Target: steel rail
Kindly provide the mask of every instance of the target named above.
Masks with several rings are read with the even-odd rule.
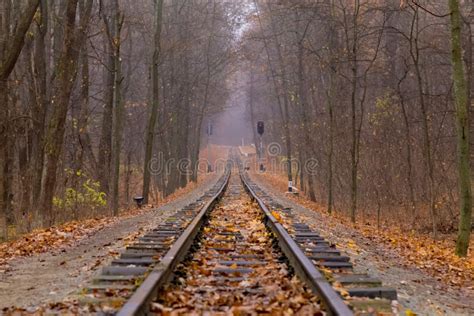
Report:
[[[166,283],[171,278],[173,271],[187,253],[201,227],[207,214],[222,196],[228,184],[230,176],[230,170],[226,169],[224,176],[224,180],[222,185],[214,196],[207,202],[165,255],[155,267],[151,271],[140,286],[136,290],[132,296],[128,300],[117,314],[119,316],[145,315],[149,312],[148,308],[150,303],[155,297],[160,287]]]
[[[174,270],[186,255],[195,238],[202,226],[207,215],[222,196],[229,182],[230,175],[230,171],[227,169],[222,185],[214,196],[203,206],[199,212],[162,259],[151,271],[134,293],[117,314],[118,316],[146,315],[149,311],[149,305],[156,296],[160,287],[170,280]],[[279,246],[300,278],[311,288],[313,292],[320,296],[330,315],[351,316],[352,312],[339,295],[331,286],[326,279],[306,256],[285,229],[276,219],[271,213],[264,203],[247,182],[244,175],[240,172],[240,177],[245,189],[258,204],[265,215],[265,222],[271,230],[278,240]]]
[[[279,245],[281,249],[288,259],[291,265],[300,279],[310,287],[314,293],[321,297],[323,303],[327,308],[330,315],[350,316],[354,315],[350,308],[346,305],[344,301],[318,269],[314,265],[284,228],[272,214],[265,204],[258,196],[251,186],[247,181],[248,176],[241,171],[240,177],[245,189],[257,203],[265,215],[265,219],[266,223],[277,238]]]

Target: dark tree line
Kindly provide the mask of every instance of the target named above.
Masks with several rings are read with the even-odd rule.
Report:
[[[352,222],[375,218],[379,226],[396,222],[407,228],[430,232],[434,235],[459,229],[457,253],[463,255],[467,251],[472,215],[471,170],[472,142],[470,112],[473,86],[472,29],[473,5],[467,1],[322,0],[311,1],[87,0],[4,0],[0,2],[0,217],[3,236],[12,228],[22,231],[82,217],[117,213],[138,193],[153,202],[198,179],[197,164],[206,116],[222,110],[232,88],[231,73],[247,76],[248,113],[253,126],[259,119],[267,122],[266,142],[276,141],[281,144],[286,178],[312,199],[326,205],[328,212],[347,210]]]
[[[472,3],[465,1],[402,1],[402,10],[398,1],[352,1],[322,0],[318,1],[253,1],[253,25],[246,34],[245,58],[248,65],[249,116],[253,121],[264,120],[268,122],[267,142],[278,141],[284,150],[282,161],[299,161],[285,171],[306,195],[326,206],[329,213],[335,210],[347,210],[352,221],[376,218],[379,226],[383,222],[395,223],[409,229],[430,230],[435,237],[440,232],[449,232],[457,229],[460,222],[457,254],[466,254],[471,224],[471,182],[469,141],[468,110],[471,106],[472,74]]]
[[[205,116],[220,109],[227,95],[226,74],[230,73],[234,52],[234,30],[239,18],[236,3],[219,1],[111,0],[2,0],[0,4],[0,208],[1,229],[4,239],[13,227],[18,233],[40,226],[50,226],[66,220],[112,213],[117,216],[120,208],[128,205],[134,195],[150,194],[150,203],[170,194],[190,181],[198,181],[193,162],[198,160],[202,122]],[[170,162],[167,170],[145,172],[152,157]],[[141,180],[145,173],[145,186]]]

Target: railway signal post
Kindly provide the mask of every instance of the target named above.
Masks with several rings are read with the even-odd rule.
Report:
[[[259,142],[260,142],[258,151],[259,169],[262,173],[265,170],[264,167],[262,160],[263,145],[262,141],[262,137],[264,133],[264,122],[262,121],[258,121],[257,124],[257,132],[259,135]]]

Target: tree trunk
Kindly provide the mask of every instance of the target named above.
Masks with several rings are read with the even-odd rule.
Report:
[[[334,171],[334,135],[335,137],[334,128],[334,100],[336,88],[336,64],[337,35],[334,31],[336,27],[334,22],[335,16],[335,8],[333,0],[325,0],[329,11],[328,13],[329,19],[326,31],[329,39],[328,49],[329,59],[329,86],[326,95],[327,101],[326,101],[328,113],[329,142],[328,147],[328,158],[327,167],[328,171],[327,178],[327,210],[330,215],[333,211],[334,201],[333,175]]]
[[[352,137],[351,153],[351,222],[355,224],[356,218],[358,191],[358,157],[357,134],[357,114],[356,110],[358,81],[358,64],[357,60],[358,52],[357,48],[358,44],[358,22],[357,22],[359,6],[360,6],[359,1],[356,1],[353,19],[353,36],[349,61],[351,65],[351,71],[352,75],[351,82],[351,139]]]
[[[37,33],[34,40],[34,55],[31,59],[32,63],[30,68],[32,69],[35,101],[32,107],[32,115],[36,118],[33,122],[33,130],[31,131],[32,139],[32,156],[30,166],[30,172],[32,181],[29,205],[28,209],[34,205],[39,201],[41,194],[42,180],[44,168],[44,141],[45,133],[46,111],[48,106],[47,83],[47,63],[45,39],[48,26],[48,6],[45,0],[41,0],[40,5],[41,14]],[[35,208],[35,217],[38,217],[38,210]]]
[[[159,67],[161,48],[162,10],[163,4],[163,0],[155,0],[155,21],[154,44],[154,49],[152,65],[152,95],[150,115],[147,126],[145,152],[144,170],[143,183],[143,197],[146,204],[148,201],[150,182],[150,170],[149,165],[153,154],[153,150],[155,131],[156,120],[158,115],[160,85],[159,72]]]
[[[124,104],[122,97],[122,80],[123,82],[121,60],[120,56],[121,38],[122,16],[119,7],[118,0],[114,0],[113,4],[114,28],[114,32],[115,36],[113,40],[114,48],[114,108],[113,131],[112,140],[113,138],[112,153],[112,197],[111,201],[113,213],[114,216],[118,216],[119,210],[119,190],[120,168],[120,157],[122,141],[123,126]]]
[[[181,130],[181,136],[179,139],[179,152],[178,159],[177,170],[179,174],[179,188],[184,188],[187,184],[188,180],[189,164],[189,135],[188,131],[190,126],[190,116],[189,114],[190,108],[189,104],[191,99],[187,96],[184,100],[184,109],[183,113],[184,117],[183,124]],[[188,82],[190,80],[185,80]],[[188,75],[185,76],[188,78]],[[190,90],[191,88],[186,89]]]
[[[468,251],[470,235],[472,210],[472,197],[470,171],[469,152],[469,117],[468,113],[469,109],[468,90],[465,77],[462,56],[461,31],[462,20],[458,0],[449,0],[449,6],[451,13],[451,24],[452,64],[453,70],[454,92],[456,110],[458,161],[459,185],[460,211],[460,215],[458,236],[456,246],[456,254],[459,256],[466,256]]]
[[[300,153],[300,157],[305,157],[300,160],[300,180],[301,188],[309,197],[311,201],[316,201],[316,194],[314,188],[313,177],[312,173],[307,172],[308,153],[312,147],[311,141],[310,118],[307,110],[309,104],[307,94],[306,76],[304,66],[304,35],[303,33],[302,38],[298,38],[298,69],[297,73],[298,79],[298,97],[301,116],[303,134],[304,136],[304,140],[301,145]],[[305,173],[306,171],[308,184],[307,188],[304,187],[305,181]]]
[[[333,178],[334,164],[333,160],[334,152],[334,113],[333,104],[334,82],[334,75],[331,70],[330,79],[330,88],[327,102],[329,118],[329,137],[328,160],[328,170],[327,183],[328,189],[327,187],[328,192],[327,201],[327,210],[330,215],[333,209],[334,202],[333,191]]]
[[[189,135],[188,131],[190,124],[190,115],[189,115],[192,92],[192,81],[190,77],[191,64],[189,62],[190,51],[187,47],[183,47],[181,54],[182,54],[182,64],[183,76],[182,80],[183,96],[180,104],[178,121],[177,152],[176,160],[177,188],[183,188],[186,186],[188,179],[188,167],[187,162],[189,158]],[[186,7],[183,14],[182,20],[178,28],[178,37],[182,42],[186,42],[190,40],[187,28],[190,24],[190,8]]]
[[[103,75],[105,83],[104,102],[104,107],[102,115],[101,132],[98,154],[98,164],[100,167],[98,170],[98,178],[101,187],[101,191],[109,195],[110,191],[111,164],[112,150],[112,134],[114,95],[114,80],[115,76],[114,69],[114,46],[113,42],[115,37],[113,23],[113,18],[108,6],[104,8],[104,13],[102,17],[106,31],[104,34],[104,49],[106,52],[106,59],[105,66],[103,70]],[[104,5],[102,1],[100,5]]]
[[[252,130],[252,136],[258,158],[263,159],[263,152],[264,152],[260,146],[259,137],[257,137],[256,128],[256,124],[254,110],[254,71],[251,67],[250,69],[248,95],[250,122]]]
[[[191,181],[197,183],[199,170],[198,171],[199,163],[198,165],[199,159],[200,148],[201,142],[201,131],[202,123],[204,115],[204,107],[201,107],[201,111],[196,119],[196,123],[194,129],[194,135],[190,136],[195,138],[194,139],[193,151],[191,154],[191,161],[193,168],[192,174],[190,180]]]
[[[18,20],[13,21],[15,22],[14,34],[10,34],[10,25],[8,25],[7,16],[11,14],[11,8],[4,8],[1,7],[9,4],[6,2],[0,5],[0,20],[5,21],[4,25],[7,29],[1,30],[2,34],[0,36],[0,80],[7,80],[15,65],[24,44],[24,37],[30,25],[39,4],[39,0],[28,0],[28,1],[23,12],[18,12],[18,15],[13,17]]]
[[[283,101],[283,111],[282,109],[283,116],[282,118],[284,126],[284,135],[286,148],[287,160],[288,191],[292,191],[293,182],[292,165],[292,148],[290,128],[291,116],[290,117],[289,105],[290,101],[288,96],[289,92],[286,76],[285,66],[282,53],[280,44],[278,40],[276,28],[276,24],[271,14],[270,15],[270,23],[272,28],[273,36],[275,40],[275,45],[277,56],[278,61],[280,68],[280,72],[282,85]],[[271,7],[270,3],[266,4],[271,12]]]
[[[434,166],[432,154],[432,149],[430,135],[430,128],[428,119],[427,104],[426,106],[425,94],[423,90],[423,79],[420,67],[420,51],[418,39],[418,10],[417,8],[413,18],[413,25],[412,27],[416,33],[415,39],[410,38],[410,54],[414,64],[417,83],[417,89],[420,105],[422,115],[424,147],[425,162],[428,173],[428,183],[429,205],[432,222],[432,226],[433,238],[436,238],[437,234],[437,218],[435,196],[435,189]]]
[[[416,221],[416,204],[415,193],[413,183],[413,164],[412,159],[411,136],[411,132],[408,115],[405,103],[405,99],[401,90],[401,85],[408,73],[408,69],[404,75],[399,81],[397,85],[397,93],[399,97],[404,123],[405,131],[405,140],[406,144],[407,160],[407,174],[406,179],[409,190],[409,195],[411,204],[412,218],[412,225],[414,228]]]
[[[9,189],[5,180],[6,178],[8,166],[7,167],[8,153],[8,144],[7,146],[8,138],[8,88],[7,79],[0,79],[0,118],[1,122],[0,129],[0,163],[1,161],[0,170],[0,223],[3,234],[4,241],[8,238],[7,221],[7,194],[9,194]]]
[[[66,20],[63,45],[56,70],[55,87],[54,93],[51,101],[53,109],[47,132],[45,141],[46,161],[46,171],[44,185],[44,192],[41,201],[41,209],[47,226],[51,226],[54,222],[54,216],[52,208],[52,203],[56,182],[57,174],[57,169],[61,155],[64,136],[66,118],[69,106],[70,97],[76,76],[79,52],[78,45],[82,43],[85,35],[91,12],[92,4],[93,0],[88,0],[84,14],[81,18],[79,28],[75,30],[76,13],[78,0],[68,0],[66,12]]]
[[[8,78],[13,70],[24,43],[24,38],[39,4],[39,0],[29,0],[26,4],[23,12],[17,12],[17,16],[13,16],[9,1],[0,2],[0,21],[2,21],[0,32],[0,224],[3,231],[3,237],[7,238],[7,217],[8,202],[11,196],[9,181],[9,162],[10,156],[8,142],[9,144],[9,128],[8,83]],[[10,20],[12,17],[16,19],[14,22],[16,26],[13,35],[10,30]]]
[[[131,165],[132,159],[131,160],[132,153],[133,152],[129,151],[127,153],[125,176],[125,196],[127,208],[129,206],[130,198],[130,180],[132,173],[132,169]]]

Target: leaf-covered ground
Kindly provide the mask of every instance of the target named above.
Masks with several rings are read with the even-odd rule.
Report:
[[[141,234],[157,225],[176,210],[195,200],[214,184],[217,178],[212,176],[197,185],[193,185],[181,191],[170,198],[166,204],[153,211],[147,209],[130,213],[100,225],[100,220],[96,223],[91,223],[87,227],[83,222],[72,225],[71,223],[48,230],[37,231],[30,236],[36,240],[30,246],[25,236],[20,239],[2,245],[3,255],[8,254],[8,265],[3,265],[3,270],[0,274],[0,314],[23,310],[34,311],[38,315],[43,314],[52,308],[73,314],[81,313],[75,301],[82,287],[86,286],[98,269],[116,256],[123,247]],[[14,253],[20,249],[25,249],[19,254]],[[12,307],[2,312],[2,308]],[[67,236],[61,236],[65,233],[71,234]],[[75,233],[66,231],[72,229]]]
[[[300,219],[318,230],[325,237],[334,243],[354,259],[355,267],[362,272],[372,269],[387,284],[398,288],[400,300],[424,311],[422,315],[431,315],[435,312],[439,315],[447,314],[452,315],[467,315],[474,314],[474,240],[471,239],[471,246],[468,258],[459,258],[454,255],[454,242],[453,238],[434,240],[428,236],[413,232],[402,231],[399,227],[383,226],[379,231],[374,223],[352,225],[347,217],[339,214],[328,215],[324,207],[307,199],[303,195],[297,196],[286,196],[282,199],[301,206]],[[286,181],[281,177],[269,175],[254,174],[253,178],[270,193],[277,194],[281,197],[286,188]]]
[[[89,236],[104,228],[117,223],[125,219],[143,214],[183,196],[197,187],[196,183],[191,183],[184,188],[180,189],[165,199],[154,205],[149,205],[140,209],[134,208],[121,212],[120,217],[105,217],[81,220],[82,221],[72,221],[45,229],[37,229],[14,240],[0,243],[0,273],[5,272],[8,268],[8,262],[14,258],[30,256],[70,246],[76,242]]]
[[[423,270],[427,273],[451,285],[462,287],[470,287],[474,290],[474,235],[471,239],[469,255],[465,258],[460,258],[454,254],[454,242],[453,237],[436,240],[428,236],[417,233],[414,231],[403,231],[398,227],[393,227],[385,226],[379,229],[372,224],[365,225],[358,223],[355,225],[351,223],[348,218],[338,213],[329,216],[325,210],[320,204],[310,201],[302,196],[290,197],[300,204],[309,208],[316,210],[327,219],[329,225],[335,220],[347,226],[351,226],[360,232],[362,235],[376,243],[383,244],[387,247],[396,251],[406,260],[406,265],[413,265]],[[265,180],[278,185],[283,188],[281,182],[272,177],[265,176]]]
[[[261,220],[262,214],[256,205],[251,202],[247,194],[242,191],[242,187],[235,180],[218,206],[211,214],[208,226],[204,228],[200,243],[200,247],[188,261],[180,267],[176,283],[163,291],[152,307],[155,312],[165,315],[190,314],[197,315],[209,313],[213,315],[253,315],[257,313],[272,315],[316,315],[320,314],[318,299],[302,283],[297,277],[291,275],[286,264],[281,259],[281,253],[274,248],[269,233]]]

